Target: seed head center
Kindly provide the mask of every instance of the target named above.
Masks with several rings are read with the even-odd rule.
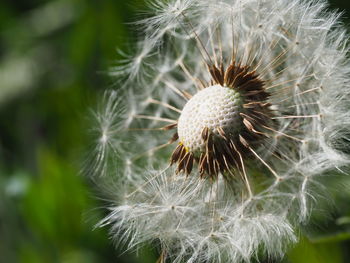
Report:
[[[179,140],[187,150],[195,154],[203,152],[205,147],[205,144],[202,138],[202,131],[207,128],[211,134],[218,135],[218,128],[222,128],[227,134],[236,134],[242,129],[242,123],[240,115],[242,111],[243,99],[239,92],[232,88],[225,87],[220,85],[214,85],[200,91],[191,98],[184,107],[178,121],[178,130]]]

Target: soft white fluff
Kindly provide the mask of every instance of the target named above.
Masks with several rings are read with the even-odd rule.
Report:
[[[321,194],[318,179],[330,171],[349,165],[350,115],[349,107],[350,83],[350,65],[346,57],[348,50],[345,32],[338,20],[338,14],[325,11],[326,5],[323,1],[273,0],[149,0],[149,12],[155,14],[136,23],[143,36],[135,46],[136,57],[126,56],[124,61],[113,69],[112,74],[118,76],[119,98],[113,93],[107,95],[106,108],[97,115],[101,132],[95,153],[95,163],[92,167],[93,174],[106,174],[118,180],[115,190],[118,194],[110,208],[110,214],[100,225],[110,225],[115,239],[127,243],[131,250],[146,242],[157,244],[173,262],[248,262],[263,252],[270,256],[282,256],[287,244],[295,240],[295,227],[309,217],[312,197]],[[227,66],[231,58],[233,48],[237,59],[253,68],[265,82],[265,87],[271,94],[269,101],[275,109],[278,129],[275,135],[255,150],[262,160],[254,159],[246,162],[247,175],[252,186],[253,196],[248,195],[244,185],[240,180],[211,182],[200,179],[194,171],[188,178],[175,174],[168,164],[173,145],[152,151],[148,151],[168,141],[173,133],[136,129],[161,127],[163,123],[154,119],[143,120],[139,115],[144,115],[177,120],[180,114],[167,105],[182,109],[185,102],[178,90],[196,94],[196,79],[210,80],[204,59],[208,62],[222,59]],[[120,156],[110,160],[109,151],[116,151]],[[108,162],[118,163],[118,169],[109,168]],[[121,104],[128,108],[123,115],[120,110]],[[152,168],[156,171],[149,173],[144,170]],[[123,123],[115,122],[121,118],[125,119]],[[280,156],[273,155],[277,148]]]

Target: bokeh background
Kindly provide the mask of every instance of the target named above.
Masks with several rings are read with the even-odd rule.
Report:
[[[10,263],[14,262],[33,263],[53,262],[76,263],[115,262],[140,263],[157,262],[157,252],[148,246],[135,253],[122,253],[123,249],[115,249],[113,241],[109,239],[108,229],[95,229],[94,225],[105,215],[104,202],[98,198],[94,184],[79,173],[90,144],[89,130],[92,124],[88,112],[95,107],[104,90],[113,87],[113,78],[107,75],[108,70],[118,58],[117,48],[124,49],[137,32],[128,22],[135,20],[139,11],[145,6],[144,0],[0,0],[0,263]],[[310,225],[300,230],[301,242],[292,248],[283,261],[285,263],[350,263],[350,179],[345,175],[332,182],[334,200],[333,204],[316,208]],[[343,23],[350,29],[350,1],[331,1],[331,8],[343,11]],[[321,212],[326,208],[328,213]]]

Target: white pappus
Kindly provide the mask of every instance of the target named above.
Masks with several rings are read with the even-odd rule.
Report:
[[[346,33],[339,20],[339,14],[327,11],[325,1],[275,0],[148,0],[149,12],[145,12],[145,18],[135,23],[140,30],[141,39],[135,46],[135,56],[127,56],[110,74],[117,76],[118,86],[116,93],[107,93],[104,104],[106,108],[96,115],[100,125],[101,135],[89,172],[101,180],[112,177],[110,214],[99,225],[110,225],[114,239],[127,245],[128,249],[136,249],[144,243],[153,243],[161,250],[159,262],[242,262],[248,262],[261,256],[282,257],[289,243],[297,241],[295,231],[299,224],[307,221],[316,196],[322,196],[324,187],[318,180],[335,169],[339,171],[349,164],[350,116],[349,106],[350,84],[350,65],[347,58],[348,49]]]

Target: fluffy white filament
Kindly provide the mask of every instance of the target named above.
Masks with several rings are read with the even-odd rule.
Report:
[[[101,134],[90,171],[95,175],[106,174],[114,179],[111,212],[99,225],[109,225],[116,240],[128,244],[128,248],[134,249],[146,242],[156,244],[162,250],[162,256],[177,262],[248,262],[262,254],[273,256],[282,256],[288,243],[296,241],[294,229],[301,222],[305,222],[310,214],[313,197],[320,194],[319,178],[333,170],[340,169],[349,163],[350,117],[349,105],[350,85],[350,65],[346,58],[348,51],[345,32],[338,20],[338,14],[325,11],[326,5],[323,1],[274,0],[150,0],[149,4],[152,15],[136,23],[144,36],[135,47],[137,56],[127,58],[111,72],[118,77],[119,88],[118,95],[107,95],[106,109],[97,115]],[[271,136],[257,147],[249,149],[251,156],[249,160],[243,159],[246,176],[238,174],[231,181],[220,178],[215,182],[199,178],[196,169],[187,177],[181,174],[176,175],[173,168],[169,167],[169,159],[175,146],[168,143],[173,133],[162,129],[165,125],[176,123],[186,102],[211,80],[206,64],[229,64],[233,58],[241,64],[255,70],[264,83],[264,87],[271,95],[268,100],[274,111],[274,120],[277,128],[266,130]],[[127,109],[124,113],[119,110],[123,104]],[[247,183],[252,188],[247,192]],[[107,165],[111,162],[119,165]]]

